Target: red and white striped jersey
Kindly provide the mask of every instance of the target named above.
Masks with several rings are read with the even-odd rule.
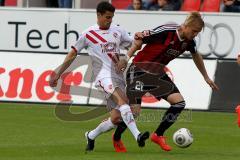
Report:
[[[82,33],[77,41],[72,47],[74,49],[78,52],[79,52],[84,48],[86,48],[92,60],[93,71],[94,73],[95,82],[104,78],[116,78],[123,79],[123,74],[117,74],[115,70],[114,63],[114,59],[115,55],[119,56],[120,52],[120,48],[127,48],[131,46],[133,39],[134,38],[130,37],[128,33],[117,25],[111,25],[111,26],[108,30],[104,30],[100,29],[98,25],[95,25],[90,27]]]

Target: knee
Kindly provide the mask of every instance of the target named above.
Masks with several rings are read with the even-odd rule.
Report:
[[[181,111],[185,108],[186,104],[184,100],[179,102],[178,102],[172,105],[174,108],[177,108]]]
[[[140,115],[141,111],[141,105],[137,105],[139,104],[135,105],[131,105],[130,107],[133,114],[134,118],[136,118]]]
[[[121,121],[121,115],[114,115],[116,116],[111,116],[111,121],[114,125],[118,125]]]
[[[180,102],[179,101],[178,105],[183,108],[185,108],[186,104],[186,102],[184,100]]]

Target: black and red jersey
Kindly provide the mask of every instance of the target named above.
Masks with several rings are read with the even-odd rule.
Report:
[[[135,64],[140,63],[147,63],[147,67],[150,64],[156,64],[167,65],[170,61],[174,59],[186,51],[190,51],[192,53],[196,53],[196,44],[194,40],[188,41],[190,40],[181,40],[178,34],[177,30],[180,26],[176,24],[165,24],[167,25],[162,25],[152,30],[144,31],[143,30],[145,36],[146,35],[143,39],[143,43],[146,44],[142,50],[137,54],[133,60],[134,65]],[[138,65],[138,66],[142,68],[143,66],[142,67]]]

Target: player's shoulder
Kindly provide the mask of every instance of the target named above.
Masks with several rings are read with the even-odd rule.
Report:
[[[169,22],[163,25],[162,26],[162,27],[169,28],[176,28],[180,26],[180,25],[174,22]]]
[[[122,27],[120,24],[112,24],[110,28],[113,30],[122,32],[126,32],[127,31],[123,28]]]
[[[179,24],[173,22],[169,22],[169,23],[164,24],[157,27],[152,30],[155,32],[163,32],[174,31],[181,25],[177,25]]]
[[[87,31],[95,30],[93,31],[98,30],[99,30],[99,26],[96,24],[94,25],[93,25],[87,28]]]
[[[121,25],[119,24],[111,24],[111,26],[109,26],[113,29],[121,29]]]
[[[82,34],[85,34],[91,31],[95,31],[100,29],[99,28],[97,25],[93,25],[89,27],[84,30],[83,30]]]

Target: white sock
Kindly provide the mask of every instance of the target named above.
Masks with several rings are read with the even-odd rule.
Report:
[[[110,118],[107,118],[109,119],[103,121],[93,130],[89,132],[88,137],[93,140],[98,136],[103,133],[109,131],[115,127],[116,126],[112,123]]]
[[[121,106],[120,105],[119,110],[121,113],[122,118],[124,122],[127,126],[137,141],[137,138],[140,133],[140,132],[137,127],[135,121],[134,117],[133,116],[132,112],[129,105],[127,104],[125,104]]]

